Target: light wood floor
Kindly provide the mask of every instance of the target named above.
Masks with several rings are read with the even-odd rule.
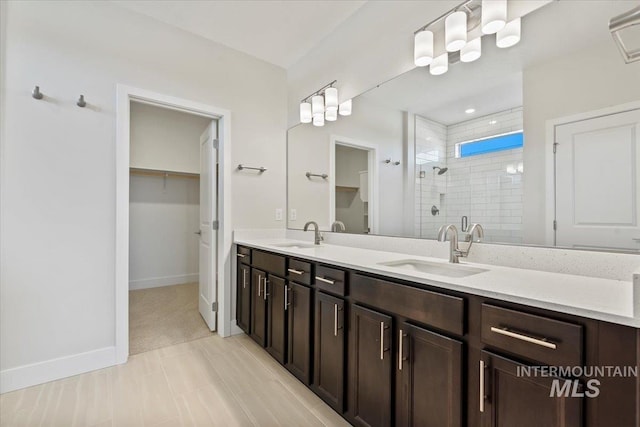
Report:
[[[128,363],[105,369],[9,393],[0,396],[0,426],[101,426],[266,426],[349,426],[344,420],[280,365],[246,335],[224,338],[213,336],[132,356]]]
[[[129,351],[132,355],[209,336],[211,332],[202,318],[198,310],[198,283],[184,284],[129,291]]]

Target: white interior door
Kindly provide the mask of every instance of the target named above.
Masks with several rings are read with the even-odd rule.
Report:
[[[562,125],[556,127],[556,219],[557,223],[556,242],[558,246],[629,251],[640,251],[640,213],[638,207],[640,196],[639,176],[640,166],[640,109],[628,111]]]
[[[217,302],[217,227],[217,151],[215,142],[217,138],[217,122],[214,120],[200,138],[200,234],[199,257],[199,311],[212,332],[216,330],[216,315],[215,306]]]

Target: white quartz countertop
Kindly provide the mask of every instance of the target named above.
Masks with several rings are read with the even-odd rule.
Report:
[[[299,248],[277,246],[282,244],[300,243],[304,245],[311,245],[308,241],[302,242],[289,239],[243,239],[236,239],[235,243],[272,252],[389,277],[521,304],[634,327],[640,328],[640,313],[634,314],[634,286],[632,281],[624,281],[482,264],[468,263],[462,258],[459,265],[480,268],[488,271],[464,277],[450,277],[379,264],[403,260],[415,260],[452,265],[446,260],[384,251],[325,244]]]

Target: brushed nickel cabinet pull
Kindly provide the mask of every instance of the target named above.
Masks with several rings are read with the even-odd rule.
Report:
[[[403,367],[403,339],[404,335],[402,329],[400,329],[399,332],[399,339],[398,360],[398,367],[399,371],[402,371]]]
[[[264,279],[264,283],[263,298],[266,302],[267,297],[269,294],[267,292],[267,285],[268,281],[266,277]]]
[[[302,275],[306,273],[303,271],[289,268],[288,271],[289,272],[298,275]]]
[[[337,338],[338,332],[338,305],[336,304],[334,304],[334,336],[336,336]]]
[[[247,257],[246,256],[245,254],[237,253],[237,256],[241,258]]]
[[[257,285],[258,291],[258,297],[262,296],[261,295],[261,286],[262,276],[260,275],[258,275],[258,287]]]
[[[288,301],[288,288],[286,285],[284,288],[284,310],[286,311],[289,304]]]
[[[380,359],[384,361],[384,322],[380,322]]]
[[[247,270],[245,270],[247,269],[243,270],[243,289],[246,288],[246,276]]]
[[[482,414],[484,411],[484,402],[485,398],[484,389],[485,391],[484,382],[485,368],[485,364],[483,360],[480,360],[480,367],[479,376],[480,380],[479,381],[480,385],[479,394],[479,409]]]
[[[557,349],[557,344],[550,342],[545,338],[541,339],[518,333],[510,331],[506,328],[502,328],[490,327],[491,332],[492,332],[531,343],[548,348],[553,349]]]
[[[317,276],[315,276],[316,280],[318,280],[331,285],[335,284],[335,281],[333,280],[328,279]]]

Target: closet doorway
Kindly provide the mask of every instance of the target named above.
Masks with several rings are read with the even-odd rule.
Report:
[[[217,119],[138,102],[130,101],[129,253],[129,354],[135,354],[204,337],[216,330],[216,299],[217,245],[217,184],[218,178]]]

